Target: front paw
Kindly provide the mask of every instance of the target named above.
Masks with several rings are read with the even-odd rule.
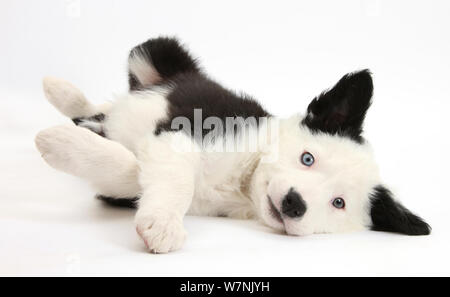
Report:
[[[170,213],[154,211],[152,214],[145,215],[137,213],[136,218],[136,229],[138,234],[144,241],[149,251],[153,253],[166,253],[181,249],[187,235],[182,223],[182,219],[178,215]]]

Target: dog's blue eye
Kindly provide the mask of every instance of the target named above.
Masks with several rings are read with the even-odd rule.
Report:
[[[311,167],[314,163],[314,158],[312,154],[308,152],[306,152],[302,154],[301,159],[302,164],[309,167],[310,165]]]
[[[345,203],[344,199],[340,198],[335,198],[332,203],[335,208],[341,209],[345,207]]]

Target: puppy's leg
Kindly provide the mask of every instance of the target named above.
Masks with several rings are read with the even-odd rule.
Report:
[[[135,156],[119,143],[108,140],[86,129],[69,125],[67,126],[58,126],[41,131],[36,137],[35,142],[37,147],[45,161],[54,168],[85,179],[91,182],[101,195],[117,198],[129,197],[133,198],[138,196],[140,192],[140,187],[138,183],[138,164]]]
[[[49,102],[59,111],[71,119],[76,125],[87,128],[100,135],[105,137],[103,126],[103,122],[113,103],[109,102],[101,105],[94,105],[89,102],[80,90],[68,82],[57,78],[50,77],[46,77],[43,81],[44,92]]]
[[[143,194],[139,202],[139,207],[135,219],[137,232],[144,241],[149,251],[156,253],[165,253],[180,249],[185,240],[186,234],[183,224],[183,218],[191,204],[194,193],[195,173],[198,165],[198,156],[193,154],[174,152],[166,141],[154,138],[149,149],[148,144],[141,147],[138,157],[141,169],[140,178],[140,183],[143,190]]]
[[[72,119],[83,117],[90,117],[98,114],[107,112],[110,104],[106,104],[101,106],[95,106],[89,102],[81,91],[70,83],[64,80],[52,77],[46,77],[43,81],[43,87],[45,95],[49,102],[58,110],[63,114]]]

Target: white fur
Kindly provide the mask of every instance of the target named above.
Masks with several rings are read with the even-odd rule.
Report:
[[[78,117],[82,115],[93,115],[95,112],[95,107],[87,101],[84,95],[74,86],[70,83],[66,81],[56,78],[50,77],[46,77],[43,81],[44,92],[49,102],[58,110],[63,114],[70,118],[74,118]]]
[[[140,143],[137,154],[141,170],[139,182],[143,190],[143,194],[139,202],[139,208],[135,218],[138,232],[150,250],[157,253],[163,253],[179,249],[184,241],[186,233],[182,225],[182,221],[191,204],[194,195],[196,171],[198,167],[199,155],[188,153],[184,154],[174,152],[171,145],[171,132],[160,137],[148,136]],[[186,137],[185,141],[191,142]]]
[[[108,113],[113,103],[109,102],[96,106],[89,103],[83,93],[69,82],[58,78],[50,77],[45,77],[43,80],[43,85],[44,93],[49,102],[59,111],[66,116],[72,119],[82,117],[87,117],[102,113]]]
[[[45,160],[53,167],[84,178],[94,183],[102,194],[118,197],[132,197],[141,193],[138,211],[135,218],[137,231],[151,251],[161,253],[177,250],[182,246],[186,235],[182,222],[185,213],[197,215],[224,215],[236,218],[259,218],[270,227],[294,235],[350,231],[363,229],[371,223],[367,210],[369,203],[369,191],[380,182],[377,169],[370,148],[367,144],[361,145],[340,137],[321,134],[314,134],[299,125],[302,116],[298,115],[280,121],[278,137],[266,142],[255,151],[249,151],[247,146],[239,142],[240,152],[231,153],[217,151],[224,142],[206,143],[200,146],[182,132],[163,133],[159,137],[152,134],[157,122],[165,118],[167,113],[167,103],[165,98],[170,90],[161,89],[140,93],[131,93],[117,99],[107,110],[107,116],[103,126],[110,140],[105,139],[85,129],[77,127],[58,127],[45,130],[37,136],[36,143]],[[307,212],[300,220],[285,218],[282,224],[270,215],[268,196],[277,208],[281,209],[281,200],[292,187],[306,200]],[[75,93],[65,97],[80,103],[83,94],[64,83],[55,85],[51,89],[61,89]],[[300,157],[305,150],[315,155],[315,163],[311,168],[301,164]],[[71,103],[61,103],[65,98],[57,98],[54,91],[51,97],[57,107],[68,114],[73,115],[64,108]],[[346,202],[346,209],[335,209],[330,202],[337,197],[343,197]],[[264,128],[251,128],[244,141],[252,135],[268,135]],[[75,114],[88,114],[90,110],[81,108]],[[269,153],[277,152],[277,158],[266,158]],[[179,150],[179,146],[196,148],[192,150]]]
[[[327,134],[313,134],[307,129],[299,126],[302,117],[298,115],[282,121],[280,128],[279,147],[279,159],[276,163],[262,164],[257,170],[253,180],[252,195],[263,221],[273,228],[284,230],[289,234],[298,235],[305,235],[315,233],[323,233],[344,232],[363,229],[370,225],[370,220],[367,209],[369,205],[369,195],[374,186],[380,183],[378,170],[369,145],[359,145],[350,140],[337,136],[331,136]],[[278,223],[270,214],[267,196],[270,196],[276,207],[280,210],[282,199],[289,191],[293,187],[307,204],[307,211],[301,220],[284,220],[284,224]],[[312,167],[308,167],[300,163],[300,155],[306,151],[312,153],[316,159]],[[338,197],[344,198],[346,205],[345,209],[337,209],[332,206],[332,200]]]
[[[102,123],[93,121],[85,120],[81,120],[81,121],[78,125],[79,127],[83,127],[88,129],[98,134],[103,133],[104,126]]]
[[[160,88],[156,91],[150,91],[133,93],[119,96],[109,111],[107,120],[104,124],[104,128],[109,138],[113,140],[121,143],[131,151],[136,152],[136,146],[140,140],[146,137],[150,131],[154,130],[158,122],[166,117],[167,113],[167,102],[165,96],[168,90]]]
[[[136,157],[119,143],[104,138],[86,129],[70,125],[65,126],[58,126],[41,131],[36,137],[35,142],[37,147],[45,161],[54,168],[74,175],[85,179],[91,182],[100,193],[108,196],[121,197],[136,197],[140,192],[140,187],[138,183],[138,165]]]
[[[142,55],[139,48],[133,51],[128,60],[129,72],[133,74],[137,79],[141,85],[146,86],[154,85],[162,80],[158,72],[154,67],[150,60],[149,62],[146,57]]]

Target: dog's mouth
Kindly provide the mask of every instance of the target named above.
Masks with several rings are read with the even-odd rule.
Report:
[[[270,213],[272,217],[280,223],[282,224],[284,223],[280,212],[275,206],[273,203],[271,198],[270,197],[269,195],[268,197],[267,195],[270,208]]]

